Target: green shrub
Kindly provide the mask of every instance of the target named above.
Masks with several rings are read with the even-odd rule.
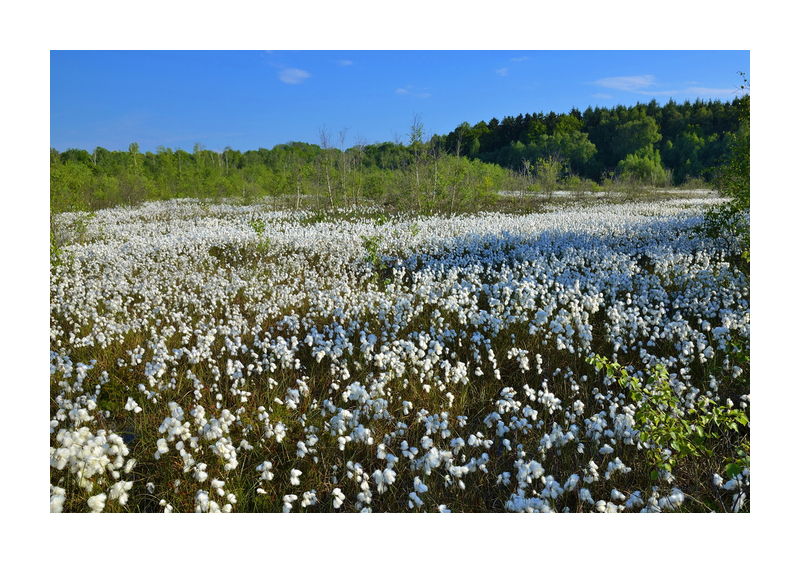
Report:
[[[712,236],[731,236],[739,241],[743,261],[750,262],[750,229],[749,216],[750,184],[750,98],[748,93],[740,100],[740,127],[734,137],[734,144],[730,161],[721,170],[716,178],[715,185],[722,195],[730,198],[729,203],[709,211],[706,216],[704,227],[705,234]],[[749,91],[749,83],[745,77],[742,91]]]
[[[684,409],[679,397],[672,388],[666,368],[660,365],[649,370],[649,376],[646,382],[630,374],[618,364],[598,355],[587,358],[587,362],[598,370],[605,370],[607,377],[615,381],[637,407],[634,417],[634,428],[639,434],[640,442],[650,445],[646,455],[657,474],[657,470],[672,471],[676,462],[684,457],[710,455],[715,441],[720,439],[724,431],[738,431],[739,426],[747,426],[749,422],[746,413],[727,405],[720,405],[705,396],[699,398],[695,408]],[[664,453],[668,448],[671,453],[665,457]]]
[[[361,238],[367,254],[367,262],[373,265],[376,269],[379,268],[382,263],[381,256],[377,253],[382,239],[381,235],[377,234],[376,235],[366,236],[362,235]]]
[[[264,235],[266,227],[265,222],[261,219],[253,219],[248,222],[250,227],[255,231],[258,236]]]
[[[663,167],[660,153],[651,145],[626,156],[626,157],[618,163],[617,170],[619,178],[625,182],[656,186],[666,186],[669,182],[669,176],[667,172]]]

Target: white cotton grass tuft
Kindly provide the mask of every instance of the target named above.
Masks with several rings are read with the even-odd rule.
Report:
[[[298,499],[297,495],[290,494],[288,495],[284,495],[282,500],[283,502],[283,512],[286,513],[291,512],[293,507],[293,503]]]
[[[340,509],[346,499],[345,495],[342,493],[341,489],[337,487],[333,489],[332,493],[333,499],[333,509]]]
[[[66,499],[66,490],[60,487],[55,487],[51,485],[50,500],[50,513],[59,513],[63,511],[64,503]]]
[[[498,506],[514,511],[673,511],[696,507],[688,487],[669,472],[658,472],[656,482],[631,483],[652,444],[643,443],[635,418],[640,407],[604,376],[588,369],[582,360],[596,347],[648,365],[664,364],[684,408],[694,408],[707,398],[722,406],[749,410],[749,395],[725,396],[725,382],[749,374],[729,348],[749,341],[749,286],[723,242],[690,236],[711,200],[566,206],[543,213],[513,215],[493,213],[447,217],[396,216],[379,225],[364,207],[347,214],[322,213],[323,221],[306,210],[268,211],[259,207],[185,200],[97,211],[83,237],[74,236],[81,214],[59,214],[53,221],[70,238],[71,267],[52,270],[51,375],[54,390],[51,422],[51,510],[117,511],[156,501],[164,511],[234,512],[256,491],[259,505],[287,511],[449,510],[487,485],[500,494]],[[728,511],[748,510],[749,467],[735,475],[706,475]],[[112,374],[73,358],[119,350]],[[384,267],[364,259],[364,239],[377,240]],[[702,379],[694,367],[714,363],[724,376]],[[484,388],[495,390],[475,412],[464,409]],[[570,360],[553,362],[553,350]]]
[[[142,412],[142,408],[130,397],[128,397],[127,401],[124,407],[125,410],[132,411],[136,414]]]
[[[91,511],[96,513],[98,512],[102,512],[105,506],[107,497],[106,493],[100,493],[102,494],[95,495],[91,497],[86,501]]]
[[[133,481],[120,481],[111,486],[108,496],[108,500],[117,500],[120,505],[125,506],[129,497],[128,493],[131,489],[133,485]]]

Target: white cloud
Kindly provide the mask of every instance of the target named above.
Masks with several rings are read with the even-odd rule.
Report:
[[[519,57],[514,57],[509,60],[512,62],[522,62],[527,60],[530,58],[527,56],[523,56]]]
[[[619,90],[647,96],[662,97],[677,97],[682,96],[693,97],[719,98],[736,96],[737,92],[736,88],[714,88],[699,86],[697,82],[687,82],[690,86],[682,88],[663,90],[654,90],[649,88],[656,85],[655,75],[645,75],[610,77],[597,80],[591,84],[614,90]],[[611,98],[609,94],[597,93],[592,95],[597,98]]]
[[[638,94],[652,96],[672,96],[670,97],[687,96],[705,98],[713,98],[734,96],[738,94],[737,89],[733,88],[719,88],[697,87],[687,87],[689,88],[666,90],[638,90],[633,92]]]
[[[609,77],[596,80],[593,84],[603,87],[617,90],[634,91],[649,87],[655,83],[655,76],[649,74],[645,75]]]
[[[354,64],[352,60],[345,59],[341,59],[336,61],[339,66],[350,66]]]
[[[310,77],[311,74],[303,70],[295,68],[287,68],[281,70],[278,74],[279,79],[286,84],[299,84]]]
[[[614,97],[610,94],[606,93],[596,93],[591,95],[593,96],[593,97],[601,99],[610,99]]]
[[[403,87],[395,89],[395,93],[399,95],[406,96],[406,95],[422,99],[431,97],[431,93],[427,91],[427,88],[420,89],[410,85]]]
[[[498,75],[504,77],[508,75],[508,68],[504,68],[497,69],[496,72]]]
[[[735,88],[718,88],[696,87],[685,88],[684,92],[688,94],[694,94],[700,96],[731,96],[739,94],[741,89]]]

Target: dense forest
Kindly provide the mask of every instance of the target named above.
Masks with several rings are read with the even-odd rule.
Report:
[[[137,142],[124,151],[70,149],[60,153],[51,148],[51,211],[95,209],[146,200],[182,197],[239,197],[247,200],[266,195],[285,196],[298,206],[308,198],[320,205],[356,204],[365,201],[411,206],[419,210],[460,210],[472,203],[494,197],[499,190],[543,191],[559,188],[586,191],[617,186],[678,185],[697,180],[712,181],[720,165],[729,160],[740,123],[740,106],[750,100],[748,95],[730,102],[700,101],[659,105],[656,101],[627,107],[574,109],[568,113],[528,114],[463,124],[447,134],[426,136],[422,125],[416,118],[410,126],[407,142],[346,146],[344,133],[339,134],[335,147],[328,132],[320,133],[320,145],[296,142],[241,152],[228,147],[221,151],[211,151],[198,144],[191,152],[161,147],[155,152],[140,152]]]

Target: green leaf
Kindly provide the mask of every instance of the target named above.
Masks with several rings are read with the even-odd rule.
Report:
[[[734,478],[734,477],[742,472],[742,468],[737,462],[733,462],[725,465],[725,471],[726,475],[730,478]]]

